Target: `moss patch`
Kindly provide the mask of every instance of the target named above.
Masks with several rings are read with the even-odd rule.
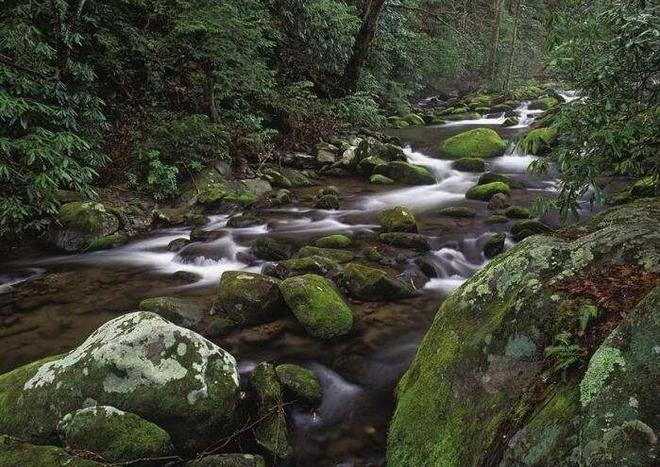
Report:
[[[495,130],[484,128],[477,128],[454,136],[449,138],[440,144],[440,149],[448,156],[455,159],[466,158],[487,158],[497,156],[503,154],[507,147],[506,143]]]
[[[486,184],[480,185],[476,185],[471,188],[467,191],[465,195],[467,199],[471,199],[483,201],[489,201],[495,193],[499,193],[508,194],[510,190],[509,186],[505,183],[501,182],[492,182]]]

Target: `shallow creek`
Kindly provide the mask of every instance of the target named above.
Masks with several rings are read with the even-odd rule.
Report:
[[[393,390],[444,297],[486,263],[481,248],[490,234],[510,229],[510,224],[487,224],[482,221],[488,215],[486,203],[466,200],[464,194],[477,180],[479,175],[452,170],[450,161],[442,159],[437,148],[440,140],[474,127],[491,127],[512,141],[526,132],[538,112],[528,112],[524,104],[518,110],[522,121],[517,127],[503,128],[504,116],[393,131],[406,145],[406,152],[411,162],[428,167],[438,180],[434,185],[415,187],[371,185],[358,178],[326,178],[319,185],[336,185],[342,192],[342,210],[324,211],[311,208],[316,187],[296,191],[301,202],[283,208],[259,211],[259,215],[269,220],[267,225],[238,229],[226,228],[227,216],[213,216],[203,229],[220,232],[214,241],[191,243],[175,253],[166,249],[171,240],[190,236],[189,228],[158,229],[122,247],[107,251],[57,257],[47,251],[33,251],[19,262],[0,264],[0,310],[11,311],[0,328],[0,373],[41,357],[67,351],[81,343],[96,327],[113,317],[136,308],[141,299],[156,296],[187,296],[211,304],[220,275],[227,270],[260,271],[264,262],[242,262],[252,242],[261,235],[291,239],[302,245],[327,234],[342,233],[353,235],[359,248],[372,244],[380,210],[401,204],[415,212],[421,233],[429,237],[433,251],[427,254],[439,276],[427,282],[416,298],[392,303],[352,303],[357,318],[355,328],[348,337],[329,343],[309,338],[294,321],[284,320],[240,330],[213,340],[236,356],[244,377],[259,360],[299,363],[311,367],[321,379],[326,396],[316,412],[294,410],[291,422],[297,465],[379,465],[383,464],[387,426],[394,404]],[[487,170],[507,174],[523,183],[526,188],[512,190],[512,204],[527,206],[534,198],[554,191],[555,185],[551,177],[532,177],[525,170],[534,157],[515,153],[512,145],[505,155],[487,161]],[[455,219],[436,215],[439,208],[449,206],[472,206],[480,213],[473,219]],[[412,262],[411,258],[398,258],[400,263]]]

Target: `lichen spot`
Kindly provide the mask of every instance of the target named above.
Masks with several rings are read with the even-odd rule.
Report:
[[[185,343],[179,343],[177,346],[177,355],[181,357],[185,355],[187,350],[187,347]]]

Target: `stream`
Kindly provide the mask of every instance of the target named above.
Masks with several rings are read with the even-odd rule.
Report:
[[[324,399],[316,412],[294,407],[290,421],[296,465],[383,465],[387,427],[394,405],[393,389],[412,359],[420,341],[444,297],[487,263],[481,249],[490,235],[510,229],[511,224],[487,224],[482,220],[489,215],[485,202],[466,200],[464,194],[481,175],[452,170],[451,161],[442,159],[437,145],[445,138],[476,127],[492,127],[510,142],[524,134],[540,111],[529,111],[525,102],[516,110],[521,120],[517,127],[503,127],[504,115],[432,126],[422,126],[390,131],[404,142],[409,161],[427,167],[437,179],[434,185],[409,187],[372,185],[357,177],[326,177],[319,186],[295,190],[301,201],[283,208],[259,210],[259,215],[267,219],[267,224],[246,228],[227,228],[228,215],[213,215],[204,229],[212,240],[190,243],[177,251],[167,250],[170,241],[190,236],[190,228],[157,229],[117,249],[73,255],[55,255],[49,250],[31,250],[19,261],[0,263],[0,331],[1,346],[0,373],[45,356],[65,352],[79,344],[99,325],[118,315],[135,309],[142,299],[157,296],[191,297],[210,306],[221,274],[228,270],[260,271],[264,263],[249,258],[250,245],[260,236],[287,239],[303,245],[318,237],[340,232],[355,238],[358,248],[372,245],[381,209],[403,205],[415,213],[421,233],[427,236],[433,250],[425,255],[436,272],[415,298],[387,303],[351,302],[357,318],[354,330],[346,337],[328,343],[309,337],[295,321],[286,319],[242,329],[212,340],[236,356],[244,380],[255,364],[263,360],[301,364],[314,370],[324,387]],[[528,206],[535,198],[553,193],[557,189],[552,174],[538,178],[525,171],[534,157],[518,153],[512,143],[504,156],[486,160],[486,170],[505,174],[522,183],[525,188],[511,190],[511,205]],[[333,211],[313,209],[313,193],[322,185],[335,185],[341,192],[342,210]],[[479,212],[476,218],[461,219],[438,216],[438,209],[449,206],[471,206]],[[396,258],[399,270],[414,266],[412,258]],[[557,226],[557,219],[549,217],[543,221]]]

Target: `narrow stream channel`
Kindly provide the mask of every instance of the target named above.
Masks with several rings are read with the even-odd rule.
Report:
[[[362,247],[369,245],[375,231],[379,212],[387,207],[403,205],[415,212],[421,233],[428,237],[433,250],[425,256],[436,270],[436,277],[427,281],[416,298],[390,303],[351,303],[358,317],[353,333],[338,341],[324,342],[308,337],[296,323],[287,319],[239,330],[213,340],[238,358],[241,374],[247,374],[259,360],[300,363],[313,369],[323,384],[325,397],[316,412],[294,411],[291,422],[296,465],[379,465],[383,464],[387,426],[393,407],[393,387],[406,369],[443,298],[486,263],[482,248],[489,235],[510,229],[510,224],[487,224],[482,220],[489,215],[485,202],[466,200],[464,194],[481,175],[453,170],[450,161],[442,159],[437,146],[443,139],[472,128],[489,126],[511,142],[527,131],[539,111],[529,111],[525,103],[517,109],[521,124],[506,129],[503,116],[391,131],[406,144],[406,153],[411,162],[430,168],[437,181],[434,185],[411,187],[376,187],[357,177],[326,178],[324,184],[337,186],[342,194],[342,210],[335,211],[313,210],[311,201],[258,212],[268,224],[238,229],[225,227],[229,216],[213,216],[204,228],[211,240],[190,243],[177,251],[167,250],[171,240],[190,237],[190,228],[156,230],[122,247],[107,251],[59,256],[46,251],[32,251],[20,261],[0,264],[0,310],[10,310],[0,328],[1,349],[0,373],[41,357],[66,351],[81,343],[99,324],[135,308],[142,299],[157,296],[193,297],[210,305],[222,272],[229,270],[260,271],[265,263],[249,258],[250,245],[260,236],[288,239],[303,244],[327,234],[344,233],[352,235]],[[534,177],[525,170],[534,157],[516,152],[512,143],[506,154],[486,161],[488,171],[506,174],[523,184],[524,188],[512,190],[511,204],[528,206],[533,199],[556,190],[552,176]],[[438,209],[449,206],[471,206],[479,212],[476,218],[460,219],[438,216]],[[396,258],[402,269],[415,268],[412,258]],[[319,187],[301,190],[313,194]],[[554,225],[557,219],[547,218],[547,222]]]

